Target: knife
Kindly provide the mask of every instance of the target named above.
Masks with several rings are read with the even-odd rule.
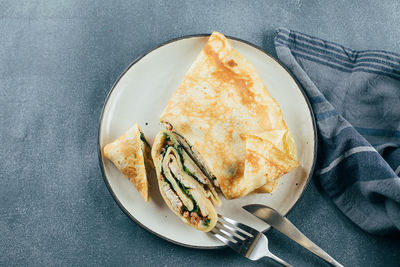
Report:
[[[244,209],[257,217],[288,237],[308,250],[321,258],[333,266],[343,267],[343,266],[310,240],[303,234],[285,217],[275,210],[271,208],[264,205],[256,204],[249,205],[243,206],[243,210]]]

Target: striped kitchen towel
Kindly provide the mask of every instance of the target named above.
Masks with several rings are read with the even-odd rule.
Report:
[[[358,51],[346,48],[340,45],[280,27],[276,32],[275,41],[276,51],[279,59],[295,76],[305,90],[314,111],[318,130],[319,145],[315,177],[339,209],[355,223],[368,232],[382,235],[400,231],[400,54],[376,50]]]

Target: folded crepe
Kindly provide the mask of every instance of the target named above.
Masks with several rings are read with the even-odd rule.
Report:
[[[269,94],[254,66],[233,48],[225,36],[215,31],[210,37],[199,55],[187,73],[179,87],[169,101],[160,119],[168,129],[180,136],[182,145],[191,151],[193,157],[207,176],[214,180],[214,184],[218,185],[227,199],[241,197],[257,189],[257,192],[271,192],[276,184],[276,179],[299,165],[296,159],[294,141],[285,122],[279,105]],[[252,175],[246,178],[245,167],[249,162],[245,155],[252,155],[252,161],[258,160],[259,166],[254,170],[248,166],[248,170]],[[254,140],[247,136],[254,136],[260,138],[255,141],[261,147],[265,147],[266,152],[254,154],[250,149]],[[271,157],[280,156],[278,172],[270,160],[265,160],[267,151],[272,151]]]
[[[293,156],[286,154],[275,146],[275,145],[267,140],[264,140],[256,136],[250,135],[246,137],[246,143],[245,166],[243,179],[253,186],[247,188],[257,188],[257,192],[271,192],[276,184],[276,178],[284,174],[289,170],[293,169],[298,166],[298,162]],[[259,179],[259,177],[264,177],[264,180]],[[246,194],[252,191],[244,192]]]
[[[187,224],[198,229],[206,232],[211,230],[215,225],[217,221],[217,213],[213,204],[220,205],[220,200],[215,190],[211,180],[202,172],[178,141],[176,135],[168,131],[162,131],[156,136],[151,153],[156,171],[160,191],[163,198],[171,210]]]
[[[148,183],[146,171],[146,167],[148,168],[152,166],[151,155],[151,148],[138,124],[135,124],[121,136],[113,142],[105,146],[103,150],[104,156],[111,160],[115,165],[130,181],[136,188],[146,202],[149,200],[148,187]]]

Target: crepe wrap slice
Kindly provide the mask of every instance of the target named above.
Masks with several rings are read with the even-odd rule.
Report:
[[[151,153],[156,171],[160,191],[163,198],[171,210],[185,223],[199,230],[207,232],[211,230],[215,225],[217,221],[217,213],[213,204],[220,205],[220,200],[210,179],[204,175],[182,146],[176,139],[176,135],[168,131],[162,131],[156,136]]]
[[[194,157],[207,175],[216,179],[215,184],[219,184],[221,190],[227,199],[238,198],[255,191],[260,192],[271,192],[276,186],[278,178],[298,166],[294,142],[290,132],[284,120],[282,112],[278,104],[269,94],[261,78],[252,64],[231,46],[227,38],[220,33],[214,32],[210,37],[202,50],[186,74],[182,82],[169,101],[160,119],[168,129],[180,135],[193,152]],[[259,137],[258,143],[266,142],[265,148],[272,145],[281,152],[280,171],[276,173],[271,164],[262,163],[264,158],[260,158],[259,170],[263,171],[252,170],[253,174],[250,178],[245,176],[246,153],[246,140],[249,135]],[[292,162],[287,165],[285,161]]]
[[[106,145],[103,150],[104,156],[112,161],[117,168],[125,175],[136,188],[146,202],[149,200],[148,186],[148,182],[146,168],[152,167],[153,165],[151,158],[151,148],[138,124],[135,124],[121,136],[113,142]]]

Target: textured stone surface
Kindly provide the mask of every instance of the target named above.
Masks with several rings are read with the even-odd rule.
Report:
[[[203,251],[176,246],[150,234],[131,221],[118,207],[109,193],[101,177],[97,155],[97,125],[102,105],[108,91],[121,72],[139,55],[164,41],[184,35],[196,33],[206,33],[215,30],[247,40],[275,54],[272,41],[274,29],[283,26],[337,42],[355,49],[381,49],[400,52],[400,4],[396,1],[233,1],[101,1],[30,1],[0,1],[0,148],[0,265],[148,265],[193,265],[234,266],[276,264],[267,259],[254,263],[240,257],[229,250]],[[393,266],[400,257],[400,238],[374,237],[358,229],[328,200],[312,181],[303,196],[288,216],[303,232],[329,253],[347,266]],[[278,233],[272,231],[268,233],[272,251],[296,266],[323,265],[320,260]]]

